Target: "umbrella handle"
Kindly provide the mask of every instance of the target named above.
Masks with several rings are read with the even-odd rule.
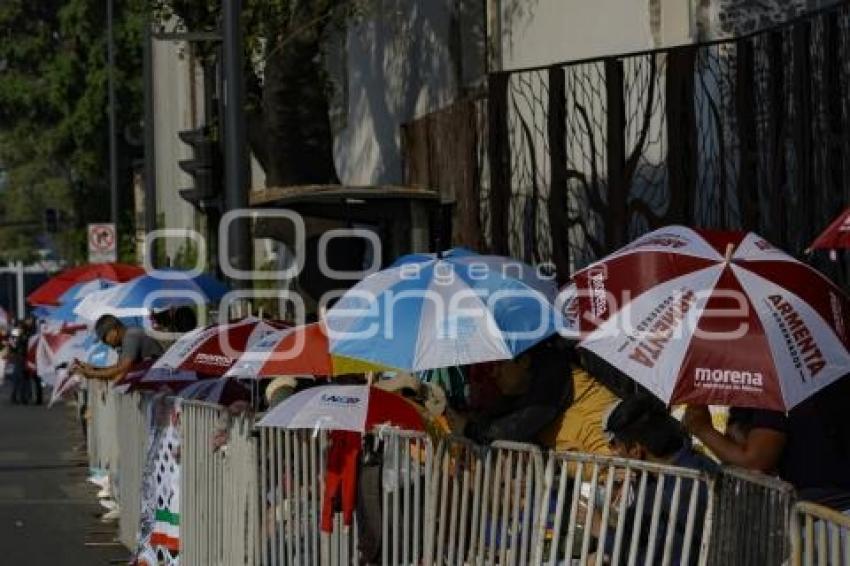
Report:
[[[732,243],[728,243],[725,252],[725,260],[727,264],[731,261],[734,249],[734,245]]]

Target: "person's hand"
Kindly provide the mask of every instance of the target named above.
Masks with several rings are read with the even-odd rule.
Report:
[[[688,405],[683,416],[682,422],[687,431],[694,435],[698,435],[705,431],[713,428],[712,418],[708,407],[703,405]]]

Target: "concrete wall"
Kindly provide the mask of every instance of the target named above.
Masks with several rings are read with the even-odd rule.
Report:
[[[196,225],[196,214],[194,208],[179,196],[178,189],[191,187],[192,179],[178,167],[178,160],[191,158],[191,148],[178,139],[177,131],[198,127],[203,122],[203,79],[201,66],[195,63],[186,44],[182,42],[162,41],[154,40],[152,48],[154,115],[155,149],[157,199],[156,205],[159,227],[195,229]],[[183,243],[175,239],[169,239],[166,245],[166,253],[173,259]]]
[[[523,68],[648,49],[691,42],[695,34],[696,23],[692,0],[491,0],[491,5],[500,7],[501,21],[501,60],[503,69]]]
[[[445,106],[457,98],[461,84],[477,72],[468,51],[475,39],[469,26],[475,24],[474,15],[456,12],[453,0],[376,0],[375,7],[363,21],[355,22],[344,37],[329,42],[331,46],[327,67],[338,92],[331,109],[332,121],[335,128],[334,153],[338,175],[343,183],[357,185],[401,183],[402,176],[400,125],[414,118]],[[483,46],[483,13],[481,11],[477,35]],[[461,18],[466,20],[464,39],[460,39]]]

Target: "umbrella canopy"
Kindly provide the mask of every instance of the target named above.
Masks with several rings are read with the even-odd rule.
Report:
[[[239,401],[251,401],[251,390],[245,385],[232,378],[222,377],[223,378],[200,380],[186,386],[177,393],[179,398],[195,400],[227,406]]]
[[[565,307],[566,335],[583,338],[579,344],[631,377],[666,403],[707,404],[788,410],[850,371],[847,312],[850,305],[846,296],[824,276],[769,244],[755,233],[697,232],[685,227],[675,226],[648,233],[623,249],[575,274],[576,295],[560,302]]]
[[[809,248],[810,250],[817,249],[827,249],[831,250],[847,248],[850,247],[850,208],[847,208],[816,238]]]
[[[312,376],[330,376],[348,373],[364,373],[370,371],[379,371],[385,368],[364,362],[334,357],[330,354],[327,334],[322,323],[311,323],[290,328],[282,329],[269,334],[249,347],[226,374],[233,377],[260,378],[307,375]]]
[[[309,388],[293,395],[271,409],[257,425],[263,427],[272,427],[292,429],[313,429],[340,430],[364,433],[379,425],[386,424],[409,430],[420,431],[425,429],[421,415],[413,405],[401,396],[366,385],[330,385]]]
[[[57,305],[62,294],[75,284],[96,279],[106,279],[111,281],[122,282],[130,280],[143,274],[144,270],[136,266],[117,263],[106,263],[102,264],[89,264],[65,270],[54,276],[40,286],[27,297],[28,302],[33,305]]]
[[[84,298],[93,293],[114,287],[117,283],[101,278],[97,278],[90,281],[76,284],[71,287],[59,297],[59,306],[53,307],[41,307],[45,310],[40,317],[49,324],[54,323],[78,323],[85,320],[74,312],[77,307]]]
[[[228,292],[227,287],[211,278],[205,277],[201,285],[201,279],[187,276],[180,277],[178,272],[171,272],[168,277],[150,274],[142,276],[112,288],[89,294],[74,309],[75,314],[90,320],[95,320],[104,314],[112,314],[119,317],[148,316],[152,311],[175,306],[205,304],[218,301]]]
[[[228,372],[241,354],[268,335],[277,331],[281,327],[255,318],[247,318],[237,322],[225,324],[215,324],[189,332],[176,341],[154,364],[144,380],[148,382],[173,380],[178,376],[195,376],[199,374],[206,376],[221,376]]]
[[[365,361],[381,366],[409,371],[417,371],[513,358],[525,350],[555,333],[560,324],[560,315],[552,305],[556,290],[552,282],[540,276],[534,268],[511,259],[495,256],[480,256],[466,250],[453,250],[439,255],[419,254],[404,257],[388,269],[371,275],[344,294],[325,318],[333,356]]]
[[[89,344],[88,337],[89,333],[86,326],[76,325],[78,326],[66,326],[53,330],[46,329],[38,334],[35,365],[37,374],[46,382],[51,385],[56,384],[58,367],[68,364],[74,360],[84,358]]]

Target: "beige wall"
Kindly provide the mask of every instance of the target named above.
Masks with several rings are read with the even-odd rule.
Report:
[[[196,225],[195,209],[178,195],[178,189],[191,187],[192,179],[178,167],[178,160],[191,158],[191,149],[176,137],[178,131],[197,127],[203,123],[203,79],[201,66],[194,62],[185,43],[154,40],[152,49],[154,116],[156,179],[157,195],[157,216],[163,220],[160,227],[194,229]],[[166,246],[166,252],[172,259],[183,243],[170,238]]]

